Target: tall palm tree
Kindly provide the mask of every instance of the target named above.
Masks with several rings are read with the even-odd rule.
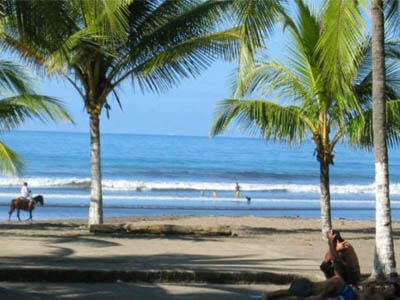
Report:
[[[373,111],[373,139],[375,158],[375,178],[376,200],[376,238],[374,264],[373,271],[371,277],[388,278],[390,273],[395,272],[396,266],[393,241],[391,213],[389,189],[389,169],[387,143],[387,131],[385,85],[386,80],[384,40],[385,40],[384,20],[385,22],[383,0],[373,0],[371,8],[372,30],[372,56],[373,60],[372,85]]]
[[[256,22],[263,28],[270,26],[270,22],[276,15],[274,7],[279,0],[265,1],[230,0],[226,1],[202,0],[143,0],[139,1],[125,0],[90,0],[70,1],[62,0],[49,2],[8,0],[8,14],[18,18],[10,18],[11,25],[6,37],[9,46],[20,51],[29,48],[30,52],[29,57],[49,71],[61,74],[76,88],[84,102],[90,121],[91,155],[91,198],[89,214],[89,224],[98,224],[103,222],[100,150],[100,115],[104,108],[109,113],[111,99],[121,105],[116,89],[125,81],[130,79],[133,85],[145,91],[161,92],[179,83],[184,78],[195,76],[210,65],[213,60],[220,57],[230,59],[235,58],[237,40],[240,35],[251,32],[254,27],[253,12],[259,8],[272,7],[271,14],[266,14]],[[232,9],[241,17],[240,22],[246,25],[239,28],[226,29],[229,22],[227,11]],[[255,44],[266,30],[262,29],[256,31],[251,44]]]
[[[22,125],[27,119],[38,119],[44,121],[72,121],[62,104],[56,99],[36,94],[32,87],[33,80],[22,66],[10,61],[4,60],[0,60],[0,92],[1,96],[0,103],[0,132],[5,132],[16,128]],[[0,172],[4,174],[21,175],[24,165],[24,160],[15,152],[0,140]]]
[[[331,217],[329,179],[330,166],[334,163],[333,149],[340,140],[348,140],[351,144],[371,147],[371,72],[370,60],[368,55],[369,41],[360,33],[350,35],[345,24],[355,23],[362,26],[362,20],[354,1],[331,1],[324,6],[321,13],[316,13],[300,0],[296,3],[298,8],[297,21],[287,17],[286,26],[292,39],[289,48],[290,56],[285,63],[269,60],[260,60],[253,65],[249,63],[246,71],[241,72],[247,76],[238,85],[237,95],[244,95],[255,92],[264,96],[276,97],[291,105],[281,105],[273,101],[240,98],[223,100],[218,107],[215,122],[211,130],[211,135],[221,134],[232,122],[237,122],[243,130],[261,134],[263,138],[292,143],[300,143],[311,134],[320,168],[321,215],[323,238],[331,228]],[[396,81],[387,82],[386,96],[391,99],[397,99]],[[388,112],[392,119],[400,120],[400,116],[395,107],[399,108],[400,101],[390,101],[391,107]],[[392,130],[392,141],[397,142],[399,137],[397,132]],[[343,13],[339,19],[337,13]],[[393,71],[392,76],[399,74]],[[330,48],[325,46],[331,44]],[[337,6],[341,3],[342,7]]]

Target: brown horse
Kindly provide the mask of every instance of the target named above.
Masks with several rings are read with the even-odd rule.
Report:
[[[20,216],[20,209],[29,211],[29,216],[28,220],[32,220],[32,211],[38,203],[42,205],[43,207],[44,203],[43,196],[39,195],[32,198],[34,199],[31,200],[27,200],[27,199],[23,197],[19,197],[12,200],[10,205],[9,218],[10,221],[11,217],[11,216],[15,209],[17,209],[17,216],[19,221],[21,221]]]

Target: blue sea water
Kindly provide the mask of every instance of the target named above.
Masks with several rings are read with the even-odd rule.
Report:
[[[173,215],[242,215],[319,217],[319,165],[313,153],[314,147],[311,141],[295,147],[249,138],[211,138],[206,137],[109,134],[102,134],[102,160],[104,207],[104,216]],[[1,140],[18,152],[26,161],[26,169],[22,178],[0,176],[0,220],[6,220],[10,200],[19,194],[21,183],[26,180],[34,194],[44,194],[46,206],[37,208],[34,214],[35,219],[87,218],[90,198],[90,178],[89,135],[84,133],[14,131],[1,136]],[[335,164],[331,169],[332,215],[337,218],[374,219],[374,153],[352,149],[343,143],[335,149]],[[390,170],[392,215],[395,220],[400,220],[400,162],[399,149],[390,149]],[[240,183],[242,190],[240,201],[236,201],[234,193],[235,181]],[[250,203],[245,199],[251,197]]]

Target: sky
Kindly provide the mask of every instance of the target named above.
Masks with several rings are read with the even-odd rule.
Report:
[[[231,92],[231,77],[235,68],[235,64],[220,61],[213,64],[211,68],[205,71],[197,79],[183,79],[179,86],[161,94],[156,94],[149,92],[144,94],[138,89],[133,89],[129,80],[123,84],[119,94],[122,106],[122,111],[116,101],[111,101],[110,119],[108,119],[105,110],[101,114],[101,133],[110,133],[152,134],[175,135],[208,136],[213,118],[213,114],[217,101],[230,96]],[[38,121],[29,121],[20,129],[27,130],[52,131],[81,132],[89,132],[89,119],[80,96],[68,82],[60,79],[41,78],[39,92],[61,100],[74,120],[75,124],[66,124],[42,123]]]

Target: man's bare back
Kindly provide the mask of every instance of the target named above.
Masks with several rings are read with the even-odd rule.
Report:
[[[345,264],[347,272],[343,278],[347,284],[356,284],[360,279],[361,274],[360,271],[360,267],[357,255],[352,245],[348,242],[341,238],[340,233],[336,231],[331,230],[328,235],[328,249],[325,255],[324,261],[322,263],[320,267],[324,273],[327,279],[333,276],[332,264],[336,259],[341,261]]]

